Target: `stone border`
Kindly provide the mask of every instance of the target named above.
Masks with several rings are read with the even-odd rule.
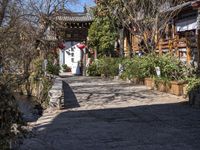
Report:
[[[52,87],[48,93],[48,95],[50,99],[49,103],[49,107],[55,109],[61,109],[61,107],[62,101],[64,97],[63,96],[63,83],[62,79],[57,77],[58,78],[55,78],[54,82]]]

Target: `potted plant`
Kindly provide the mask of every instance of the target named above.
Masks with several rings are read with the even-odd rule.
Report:
[[[170,93],[176,95],[176,96],[180,96],[184,95],[184,89],[183,91],[184,86],[186,83],[186,82],[182,80],[183,81],[179,80],[181,81],[172,81],[170,82],[171,86]]]
[[[154,89],[154,79],[152,78],[145,78],[144,80],[145,84],[147,87],[147,88],[151,90]]]
[[[188,70],[190,70],[188,67],[175,57],[168,55],[164,55],[160,57],[159,65],[161,69],[161,77],[167,79],[169,83],[167,84],[170,85],[170,90],[165,90],[173,94],[179,96],[183,95],[183,88],[186,83],[184,79],[187,75],[188,77]]]
[[[161,92],[167,92],[167,94],[170,90],[171,84],[170,86],[170,81],[166,78],[157,77],[156,79],[155,77],[155,84],[154,88],[157,88],[155,89]]]
[[[71,68],[69,67],[65,64],[62,65],[63,71],[64,72],[71,72]]]

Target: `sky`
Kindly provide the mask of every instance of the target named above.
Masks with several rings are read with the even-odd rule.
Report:
[[[94,6],[95,5],[94,0],[79,0],[79,2],[77,4],[73,5],[69,5],[68,7],[73,11],[78,12],[82,12],[83,10],[83,8],[85,5],[90,6]]]

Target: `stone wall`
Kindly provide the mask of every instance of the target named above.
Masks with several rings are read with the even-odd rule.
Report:
[[[54,81],[53,85],[49,92],[49,95],[50,99],[49,104],[50,108],[59,109],[61,108],[61,104],[63,99],[63,82],[61,78],[56,78]]]

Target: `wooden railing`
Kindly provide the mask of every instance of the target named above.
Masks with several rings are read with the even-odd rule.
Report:
[[[197,49],[196,37],[194,36],[195,37],[183,38],[176,38],[164,40],[160,40],[156,47],[156,53],[160,55],[164,54],[169,53],[173,55],[178,57],[181,60],[185,62],[190,63],[192,59],[191,52],[194,52],[194,49]],[[140,49],[140,48],[137,42],[135,42],[132,46],[134,53],[138,53]]]
[[[183,39],[176,39],[160,40],[160,41],[156,49],[157,50],[155,51],[161,55],[164,53],[170,53],[175,56],[176,56],[183,61],[187,62],[188,64],[191,60],[191,49],[196,47],[194,43],[190,41],[185,38],[181,38]]]

